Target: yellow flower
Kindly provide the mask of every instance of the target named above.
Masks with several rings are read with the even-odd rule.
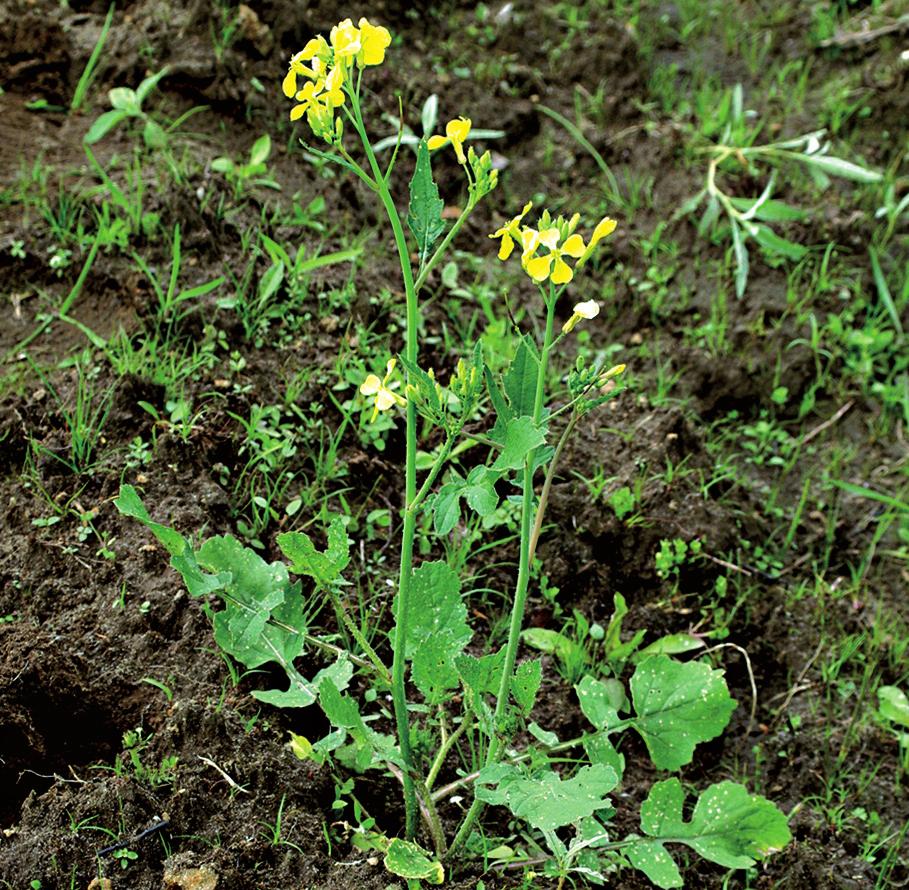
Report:
[[[330,49],[324,38],[320,36],[308,41],[304,48],[290,59],[289,70],[282,84],[283,93],[289,98],[293,98],[297,92],[297,76],[305,76],[314,81],[318,81],[324,73],[330,56]],[[312,67],[307,67],[302,63],[311,59],[313,63]]]
[[[357,56],[357,62],[360,67],[383,64],[386,48],[391,44],[391,36],[388,30],[381,26],[374,26],[365,18],[360,18],[359,23],[361,48]]]
[[[562,328],[562,333],[569,333],[581,319],[591,320],[599,314],[599,304],[593,300],[575,304],[572,315]]]
[[[361,51],[361,38],[360,31],[353,25],[352,20],[348,18],[333,27],[330,33],[331,46],[334,51],[335,60],[345,60],[354,58]]]
[[[405,399],[393,391],[393,387],[397,387],[397,383],[388,384],[396,365],[396,359],[390,359],[387,364],[385,377],[381,380],[376,374],[369,374],[359,388],[360,393],[365,396],[371,396],[375,397],[375,403],[372,421],[374,421],[380,412],[387,411],[395,405],[406,405]]]
[[[585,263],[592,253],[598,242],[603,238],[608,236],[615,230],[617,223],[615,220],[605,216],[597,225],[586,248],[577,265],[579,267]]]
[[[573,272],[566,262],[562,259],[563,255],[578,258],[583,254],[585,249],[583,240],[578,234],[572,234],[559,247],[560,230],[554,227],[539,232],[526,228],[522,234],[524,249],[522,261],[525,271],[538,283],[550,278],[557,285],[566,284],[572,280]],[[539,246],[546,247],[549,252],[541,257],[534,255]]]
[[[455,120],[449,121],[445,127],[446,137],[435,135],[429,138],[427,145],[431,152],[451,143],[456,153],[458,163],[464,165],[467,161],[463,148],[463,144],[471,130],[471,119],[460,117]]]
[[[488,237],[502,239],[498,254],[498,258],[503,261],[507,260],[514,248],[515,241],[521,238],[520,224],[523,218],[529,211],[532,207],[532,202],[527,202],[524,206],[522,212],[511,220]]]

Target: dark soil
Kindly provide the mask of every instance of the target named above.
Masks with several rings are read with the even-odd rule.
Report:
[[[206,414],[185,437],[158,427],[140,401],[164,410],[165,392],[155,381],[109,377],[113,393],[99,465],[92,474],[73,475],[54,455],[66,455],[67,433],[58,402],[72,399],[76,378],[65,368],[42,380],[14,353],[6,366],[18,379],[0,405],[0,878],[10,888],[128,888],[132,890],[384,889],[392,883],[381,865],[349,845],[350,807],[336,811],[332,772],[296,760],[287,749],[288,730],[318,738],[325,730],[315,708],[296,713],[260,706],[248,693],[274,679],[257,674],[234,682],[212,639],[209,620],[142,527],[121,517],[111,504],[122,480],[139,486],[154,515],[188,534],[236,533],[235,508],[220,468],[242,468],[242,435],[233,416],[278,399],[281,381],[303,367],[332,370],[345,328],[330,312],[300,324],[293,348],[248,343],[230,314],[206,310],[246,366],[231,373],[226,349],[188,385],[193,396],[215,392]],[[617,279],[615,298],[592,329],[606,343],[658,342],[688,403],[683,410],[626,392],[578,430],[556,484],[540,555],[563,610],[579,609],[592,621],[608,622],[615,591],[629,600],[628,633],[645,626],[656,636],[709,625],[720,611],[728,617],[728,647],[717,654],[740,706],[723,738],[702,747],[682,778],[696,788],[727,778],[744,779],[791,814],[794,842],[755,872],[748,886],[795,890],[875,887],[875,869],[862,857],[861,832],[805,803],[821,796],[850,714],[835,726],[803,700],[821,690],[812,656],[823,639],[817,602],[795,595],[810,560],[777,577],[751,565],[739,542],[765,540],[771,533],[759,484],[774,481],[772,467],[758,470],[753,488],[731,481],[700,490],[716,466],[707,428],[732,410],[757,418],[774,384],[773,356],[798,334],[787,326],[784,273],[756,262],[747,298],[729,306],[732,353],[719,359],[686,345],[682,332],[712,299],[700,271],[683,269],[671,289],[691,294],[688,308],[657,324],[617,270],[647,271],[639,240],[700,186],[680,161],[684,147],[673,127],[653,127],[643,111],[653,60],[641,56],[636,31],[598,7],[559,53],[552,50],[568,28],[547,3],[514,12],[518,25],[468,33],[476,12],[470,4],[401,4],[387,0],[365,12],[401,37],[369,84],[384,111],[418,107],[434,91],[442,97],[442,119],[471,110],[475,125],[506,130],[494,150],[508,159],[498,199],[467,226],[463,246],[486,256],[490,227],[547,179],[552,192],[577,203],[596,199],[598,170],[591,157],[536,107],[571,109],[574,89],[606,83],[602,121],[585,133],[610,166],[655,178],[655,203],[615,236],[599,276]],[[173,116],[200,103],[210,108],[190,121],[202,154],[241,156],[262,132],[276,133],[271,172],[304,205],[324,194],[330,230],[338,240],[379,220],[367,194],[340,178],[326,179],[285,146],[285,108],[276,86],[291,52],[341,17],[333,4],[256,3],[255,18],[218,59],[211,45],[218,13],[212,4],[140,0],[118,9],[85,114],[29,111],[35,98],[66,107],[108,11],[102,1],[0,0],[0,187],[10,187],[32,159],[71,173],[66,189],[88,181],[81,137],[105,104],[105,91],[170,65],[159,99]],[[7,355],[69,291],[83,259],[58,278],[40,261],[53,239],[31,208],[15,202],[0,206],[0,274],[8,301],[0,326],[0,354]],[[181,223],[191,285],[244,269],[241,233],[260,214],[256,202],[220,218],[195,198],[196,190],[229,190],[205,171],[188,183],[148,183],[148,209],[160,214],[166,231]],[[126,255],[101,252],[71,316],[105,339],[122,327],[135,331],[149,315],[150,288]],[[352,505],[396,509],[401,433],[395,431],[380,454],[347,431],[339,448]],[[868,730],[851,757],[882,766],[846,808],[875,809],[899,827],[909,815],[909,805],[893,792],[899,754],[892,736]],[[807,515],[797,532],[807,550],[833,535],[834,578],[866,547],[874,532],[867,502],[847,501],[829,530],[824,515]],[[655,575],[653,556],[663,538],[700,538],[712,557],[740,555],[726,602],[712,596],[722,563],[705,559],[683,571],[676,588]],[[398,286],[393,258],[373,243],[358,273],[353,312],[384,329],[391,323],[368,296]],[[848,421],[830,434],[864,449],[868,466],[901,459],[899,445],[867,431],[879,408],[858,398]],[[356,778],[356,796],[391,835],[403,820],[396,783],[374,771]],[[533,717],[557,733],[581,726],[573,694],[552,666]],[[655,776],[631,740],[618,829],[636,830],[638,804]],[[87,346],[80,329],[56,321],[28,347],[33,362],[47,366]],[[600,472],[614,490],[641,478],[639,522],[625,523],[579,479]],[[874,628],[874,603],[829,600],[825,623],[859,634]],[[691,888],[742,887],[745,879],[693,859],[684,872]],[[905,95],[888,79],[875,95],[882,118],[905,132]],[[797,404],[814,370],[805,360],[784,352],[785,382]],[[672,225],[684,253],[722,256],[684,221]],[[902,606],[906,579],[895,570],[876,579],[882,600]],[[842,221],[835,206],[803,234],[806,243],[822,243]],[[503,548],[489,555],[489,574],[507,588],[514,554]],[[97,513],[87,540],[72,512],[53,525],[51,503]],[[128,448],[136,436],[158,443],[147,466],[127,466]],[[139,727],[148,742],[140,754],[141,775],[124,752],[124,734]],[[347,274],[330,267],[313,277],[313,295],[344,285]],[[151,266],[168,264],[167,246],[152,238],[137,248]],[[548,627],[555,618],[543,598],[533,596],[528,622]],[[181,321],[186,343],[206,337],[204,313]],[[125,130],[98,146],[99,159],[130,149]],[[448,887],[474,888],[482,871],[467,863]],[[437,170],[443,195],[457,189],[457,170],[441,161]],[[518,875],[482,874],[486,888],[523,886]],[[480,55],[485,64],[472,79],[447,73]],[[622,890],[650,885],[629,870],[609,883]],[[336,412],[315,382],[299,398]],[[440,333],[444,314],[435,303],[426,310],[430,333]],[[743,75],[725,59],[707,58],[732,83]],[[111,847],[120,844],[138,856],[122,869]],[[14,262],[8,247],[25,240],[30,258]],[[579,289],[578,300],[598,296],[592,275]],[[178,758],[172,777],[153,774],[168,757]],[[116,559],[99,556],[99,536],[110,541]],[[734,610],[738,580],[753,593]],[[761,318],[774,334],[758,341],[753,331]],[[686,470],[673,481],[661,475],[668,464]],[[393,554],[398,529],[391,527],[385,547]],[[744,649],[759,692],[755,704]],[[871,66],[864,56],[835,63]],[[274,559],[272,527],[263,541]],[[439,56],[444,74],[426,63]]]

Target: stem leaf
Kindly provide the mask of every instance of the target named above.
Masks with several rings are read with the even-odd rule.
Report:
[[[418,149],[416,166],[410,185],[410,202],[407,223],[417,242],[420,267],[424,264],[428,258],[432,247],[444,230],[445,226],[442,217],[444,205],[433,177],[429,150],[424,139]]]

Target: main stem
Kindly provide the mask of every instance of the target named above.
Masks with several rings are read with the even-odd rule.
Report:
[[[520,553],[517,579],[502,676],[497,696],[493,723],[495,735],[490,741],[485,762],[486,767],[494,763],[499,759],[504,742],[499,730],[507,708],[520,638],[529,587],[531,534],[534,515],[534,492],[533,479],[536,448],[527,455],[523,472]],[[533,420],[538,425],[542,417],[546,375],[550,348],[553,338],[554,319],[556,298],[551,284],[546,303],[547,317],[536,385]],[[473,824],[482,809],[482,802],[475,797],[467,814],[448,851],[449,858],[466,841]]]
[[[417,818],[417,807],[405,685],[405,648],[409,618],[414,539],[416,515],[408,506],[414,502],[417,491],[416,480],[416,409],[412,400],[408,400],[406,408],[406,453],[403,525],[392,669],[392,696],[396,727],[403,764],[403,783],[405,802],[405,835],[408,840],[414,836]],[[407,244],[400,218],[363,124],[359,103],[358,91],[351,91],[354,122],[375,180],[377,191],[392,228],[401,266],[406,302],[406,331],[405,354],[408,361],[416,363],[418,355],[418,311],[417,296]]]

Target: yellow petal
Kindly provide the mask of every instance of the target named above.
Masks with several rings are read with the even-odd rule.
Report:
[[[584,253],[585,247],[583,240],[579,234],[572,234],[561,247],[561,252],[575,258],[579,257]]]
[[[392,41],[389,31],[385,27],[371,25],[366,18],[360,18],[359,23],[361,42],[361,50],[358,56],[358,64],[363,65],[379,65],[384,61],[385,51]]]
[[[290,120],[295,121],[301,118],[312,103],[306,102],[296,106],[290,111]]]
[[[471,128],[471,120],[460,116],[458,119],[450,121],[446,126],[446,136],[454,143],[462,143],[467,137]]]
[[[530,259],[526,262],[525,267],[526,272],[535,280],[539,282],[544,281],[549,275],[554,255],[550,253],[545,256]]]
[[[293,97],[296,91],[296,81],[297,73],[292,67],[286,75],[282,83],[282,88],[286,97],[291,98]]]
[[[498,258],[502,261],[506,261],[514,250],[514,239],[506,232],[503,236],[498,254]]]
[[[611,218],[605,217],[599,222],[594,231],[589,246],[592,247],[600,240],[613,232],[617,226],[617,222]]]
[[[445,145],[449,142],[448,138],[437,135],[435,135],[430,137],[427,143],[427,148],[431,151],[437,150]]]
[[[556,256],[554,269],[551,278],[552,282],[559,285],[572,281],[573,273],[571,269],[560,256]]]
[[[374,395],[379,392],[382,387],[381,381],[376,374],[369,374],[359,388],[360,394],[367,396]]]

